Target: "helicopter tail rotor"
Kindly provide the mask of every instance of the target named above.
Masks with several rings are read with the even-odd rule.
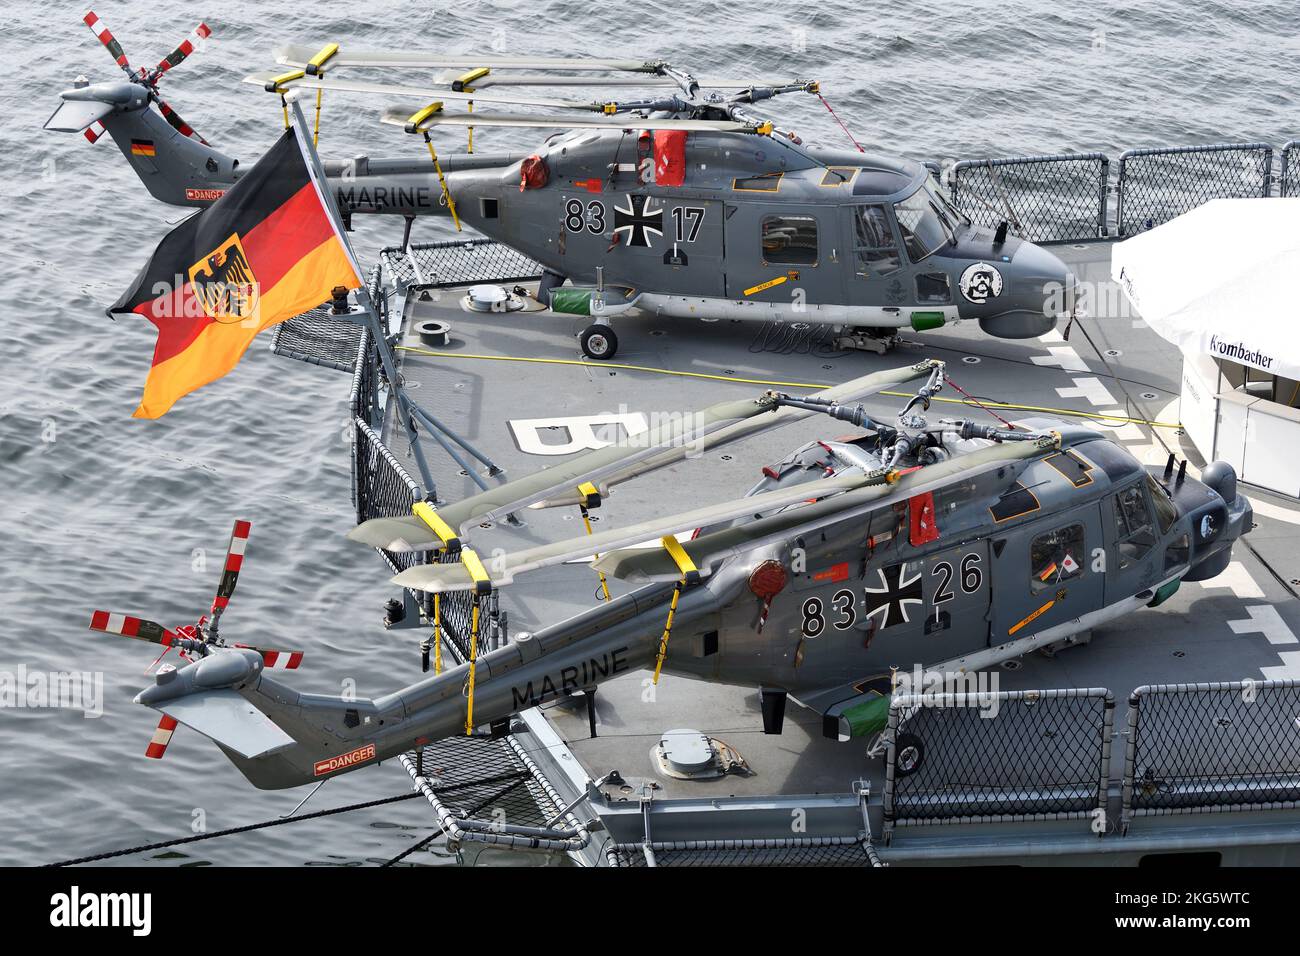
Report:
[[[95,12],[91,10],[84,15],[83,20],[119,66],[124,71],[131,82],[143,87],[147,98],[156,104],[161,114],[174,129],[204,145],[209,145],[158,93],[158,83],[162,76],[188,58],[194,51],[213,31],[202,21],[193,31],[151,70],[143,68],[134,69],[119,42]],[[93,126],[87,129],[85,134],[88,141],[94,143],[100,138],[105,130],[101,124],[95,123],[99,128],[92,136]]]
[[[242,644],[227,645],[219,636],[217,622],[229,605],[241,570],[252,523],[241,519],[234,522],[221,578],[210,610],[211,618],[201,616],[196,623],[169,628],[149,619],[101,610],[93,611],[89,625],[90,629],[159,645],[164,649],[155,664],[174,647],[189,661],[201,660],[216,652],[229,652],[236,649],[253,651],[262,658],[262,666],[269,669],[287,670],[298,669],[303,659],[303,651]],[[173,717],[164,714],[146,751],[146,756],[157,759],[163,756],[178,722]],[[165,665],[158,671],[160,683],[167,679],[171,667]]]

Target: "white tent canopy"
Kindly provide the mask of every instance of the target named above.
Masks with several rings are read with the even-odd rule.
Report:
[[[1190,355],[1203,354],[1248,366],[1288,379],[1300,379],[1300,198],[1253,198],[1245,199],[1215,199],[1171,221],[1114,246],[1111,273],[1140,315],[1157,333]]]

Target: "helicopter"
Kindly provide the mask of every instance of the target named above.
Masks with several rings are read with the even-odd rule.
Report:
[[[1012,339],[1042,336],[1072,307],[1075,279],[1056,255],[1013,234],[1005,218],[995,230],[976,225],[944,195],[930,168],[920,162],[854,150],[815,148],[754,111],[754,105],[791,94],[823,95],[816,80],[769,77],[757,81],[697,76],[666,61],[485,56],[460,57],[404,51],[345,51],[335,42],[319,47],[289,44],[274,51],[282,71],[254,74],[245,80],[281,97],[315,94],[317,132],[324,94],[378,96],[426,105],[384,108],[380,119],[423,139],[431,161],[352,158],[323,164],[346,224],[355,213],[402,215],[407,245],[415,216],[442,215],[528,255],[544,269],[536,299],[556,313],[590,317],[578,340],[588,359],[610,360],[619,348],[612,318],[627,315],[786,322],[832,327],[838,347],[888,352],[903,329],[922,332],[975,320],[988,335]],[[128,76],[125,81],[92,84],[80,77],[44,128],[85,134],[93,143],[107,131],[152,195],[166,203],[202,207],[218,199],[243,171],[238,161],[210,146],[158,95],[158,82],[211,32],[204,24],[154,69],[133,68],[112,35],[92,12],[85,19]],[[533,153],[472,151],[474,129],[554,129]],[[434,81],[378,82],[337,77],[349,69],[438,73]],[[468,152],[439,158],[430,133],[467,128]],[[537,87],[598,91],[594,99],[539,94]]]
[[[1144,466],[1117,442],[1091,428],[1038,417],[994,425],[927,417],[931,401],[947,382],[944,363],[934,359],[857,378],[798,398],[775,390],[718,404],[451,504],[415,503],[411,515],[369,519],[348,534],[361,544],[394,552],[424,552],[429,562],[402,569],[392,583],[437,596],[430,622],[437,634],[440,603],[467,592],[474,637],[485,597],[538,569],[582,562],[634,589],[559,621],[377,699],[304,695],[268,675],[264,653],[232,646],[160,676],[135,699],[212,737],[253,786],[272,790],[311,783],[395,756],[423,743],[507,721],[519,711],[593,690],[603,682],[641,668],[759,689],[765,733],[781,733],[787,699],[821,715],[824,735],[838,741],[881,737],[901,661],[918,661],[929,672],[968,674],[1047,647],[1169,598],[1184,581],[1207,580],[1227,568],[1235,541],[1251,528],[1253,512],[1230,465],[1215,461],[1194,479],[1182,465]],[[711,449],[817,415],[855,427],[854,436],[808,442],[761,470],[764,477],[741,497],[599,532],[480,558],[471,543],[475,530],[531,507],[599,507],[618,485]],[[919,381],[920,385],[893,419],[870,415],[861,402],[888,388]],[[915,772],[925,753],[919,738],[895,749],[898,772]]]

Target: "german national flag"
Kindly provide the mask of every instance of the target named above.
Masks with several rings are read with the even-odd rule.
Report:
[[[154,141],[145,139],[133,139],[131,141],[131,151],[132,155],[151,157],[157,156]]]
[[[325,206],[324,192],[314,177],[294,126],[217,201],[179,225],[163,239],[129,291],[108,312],[136,313],[150,320],[158,329],[157,343],[143,398],[133,417],[159,418],[182,396],[230,372],[258,332],[328,301],[334,287],[358,288],[362,283],[357,264]]]

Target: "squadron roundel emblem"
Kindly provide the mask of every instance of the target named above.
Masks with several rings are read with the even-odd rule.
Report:
[[[977,262],[964,270],[959,279],[959,287],[962,294],[968,301],[977,304],[982,304],[1000,295],[1003,287],[1003,278],[995,266],[982,262]]]

